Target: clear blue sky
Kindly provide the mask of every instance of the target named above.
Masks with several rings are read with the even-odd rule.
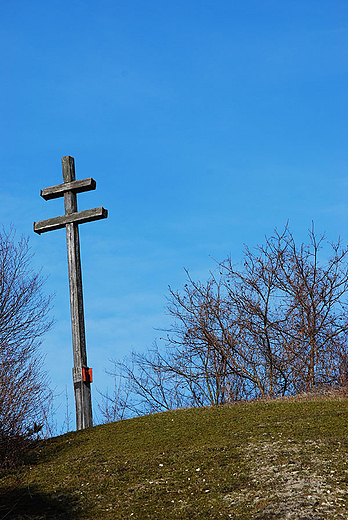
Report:
[[[95,177],[98,190],[79,195],[79,210],[104,205],[109,211],[109,219],[80,226],[89,366],[94,367],[93,395],[113,384],[103,372],[110,358],[121,358],[132,350],[145,350],[161,334],[155,330],[168,324],[165,309],[168,283],[176,290],[185,282],[184,266],[198,279],[206,279],[216,260],[223,260],[229,253],[237,263],[242,257],[243,243],[253,246],[288,220],[296,238],[303,241],[312,222],[333,241],[340,234],[346,244],[348,239],[347,216],[347,51],[348,1],[336,0],[172,0],[85,0],[37,1],[1,0],[1,13],[1,166],[0,221],[7,227],[11,221],[19,234],[30,235],[35,267],[42,267],[49,278],[45,291],[55,292],[54,313],[58,322],[42,343],[52,384],[59,394],[68,384],[72,416],[74,412],[71,376],[72,358],[65,234],[64,229],[37,236],[32,231],[33,221],[64,214],[62,199],[45,202],[39,195],[42,188],[62,183],[61,156],[75,156],[77,178]],[[58,418],[64,416],[64,396]]]

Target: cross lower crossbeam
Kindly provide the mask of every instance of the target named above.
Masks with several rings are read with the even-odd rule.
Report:
[[[48,219],[42,221],[34,222],[34,232],[38,234],[58,229],[64,228],[66,224],[73,223],[80,224],[107,218],[108,214],[107,210],[102,207],[87,210],[73,213]]]

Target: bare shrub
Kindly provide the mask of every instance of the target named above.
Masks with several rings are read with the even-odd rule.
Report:
[[[43,371],[43,358],[39,348],[43,334],[50,328],[53,321],[47,318],[50,308],[51,298],[43,296],[42,289],[44,280],[40,273],[34,273],[30,267],[31,255],[28,240],[22,236],[16,244],[13,229],[8,232],[3,230],[0,234],[0,466],[9,466],[19,459],[27,440],[36,435],[43,427],[50,398],[50,392],[46,375]]]
[[[348,370],[347,340],[348,326],[347,300],[348,290],[348,248],[340,243],[326,243],[324,235],[317,236],[313,226],[308,235],[308,243],[297,246],[287,224],[281,234],[277,230],[261,245],[253,249],[245,248],[243,261],[235,266],[230,258],[218,264],[217,270],[211,274],[207,282],[194,281],[187,272],[187,282],[180,292],[169,288],[168,309],[172,322],[163,339],[164,347],[152,349],[143,354],[134,353],[128,360],[114,362],[114,372],[128,394],[127,409],[133,413],[145,413],[183,406],[202,406],[223,404],[237,400],[282,397],[313,391],[317,388],[343,386],[347,384]]]

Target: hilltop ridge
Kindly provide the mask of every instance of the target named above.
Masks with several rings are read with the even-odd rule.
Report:
[[[348,518],[348,400],[344,395],[330,396],[313,397],[246,403],[210,408],[178,410],[126,420],[60,436],[43,442],[32,452],[25,467],[0,475],[0,518],[33,520],[40,519],[222,519],[300,519],[315,520]]]

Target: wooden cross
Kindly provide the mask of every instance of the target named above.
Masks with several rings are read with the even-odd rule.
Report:
[[[40,194],[46,200],[52,199],[64,196],[65,215],[37,222],[34,222],[34,231],[39,234],[56,229],[66,227],[71,314],[73,354],[74,363],[73,372],[73,377],[76,411],[76,425],[78,430],[93,426],[90,382],[91,384],[91,369],[88,368],[86,347],[81,267],[78,224],[106,218],[109,213],[103,207],[77,212],[77,199],[75,194],[96,189],[96,181],[91,178],[80,180],[75,180],[75,173],[74,158],[66,155],[62,159],[63,177],[63,184],[42,189]]]

